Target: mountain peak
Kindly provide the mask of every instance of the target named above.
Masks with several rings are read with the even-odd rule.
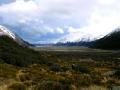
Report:
[[[25,46],[23,47],[30,46],[32,45],[30,44],[29,43],[25,41],[20,37],[16,34],[11,31],[7,28],[1,25],[0,26],[0,36],[6,36],[13,39],[15,41],[20,45]]]
[[[17,39],[16,38],[15,34],[10,31],[10,30],[5,27],[1,25],[0,26],[0,36],[3,35],[5,35],[13,39]]]

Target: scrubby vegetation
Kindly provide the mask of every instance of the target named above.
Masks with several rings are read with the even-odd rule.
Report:
[[[39,52],[37,52],[26,47],[23,47],[16,42],[6,36],[1,36],[0,39],[0,62],[2,62],[18,66],[23,66],[21,67],[25,66],[29,66],[28,65],[36,63],[41,64],[45,63],[43,58]]]
[[[117,86],[116,87],[120,85],[120,52],[118,51],[90,51],[81,52],[75,51],[66,51],[68,52],[60,51],[40,51],[38,52],[28,48],[23,47],[19,45],[11,39],[7,37],[1,37],[0,40],[0,90],[106,90],[109,88],[113,88],[113,86]]]

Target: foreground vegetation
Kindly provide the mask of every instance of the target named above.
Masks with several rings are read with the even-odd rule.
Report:
[[[38,52],[33,50],[19,45],[8,37],[4,37],[0,38],[0,90],[107,90],[113,88],[117,88],[119,87],[116,87],[120,85],[120,51],[107,51],[97,50],[92,51],[92,49],[85,50],[84,52],[82,51],[40,51]]]
[[[112,52],[110,53],[106,52],[102,53],[98,52],[94,53],[95,52],[83,52],[85,53],[79,52],[54,52],[50,51],[48,52],[40,52],[41,55],[45,55],[46,59],[47,60],[45,61],[50,63],[40,64],[33,64],[26,67],[19,67],[15,65],[5,64],[0,64],[1,71],[0,72],[0,83],[1,87],[0,88],[6,88],[9,90],[86,90],[84,89],[89,90],[106,90],[111,88],[114,86],[119,86],[120,84],[120,68],[119,61],[120,61],[118,57],[119,57],[119,52]],[[3,87],[6,83],[7,87]]]

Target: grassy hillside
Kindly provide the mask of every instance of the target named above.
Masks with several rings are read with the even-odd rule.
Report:
[[[0,39],[0,62],[6,63],[19,66],[25,66],[36,63],[44,63],[43,57],[37,52],[25,47],[23,47],[16,42],[10,38],[9,38],[6,36],[1,36]]]

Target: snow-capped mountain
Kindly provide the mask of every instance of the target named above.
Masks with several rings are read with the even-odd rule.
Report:
[[[0,26],[0,36],[9,36],[7,37],[11,38],[19,44],[26,47],[27,46],[31,46],[31,44],[29,44],[29,43],[25,41],[16,34],[11,31],[7,28],[1,25]]]
[[[10,30],[5,27],[0,25],[0,36],[5,35],[15,40],[16,38],[15,34],[10,31]]]
[[[80,33],[72,33],[65,36],[61,38],[58,42],[63,42],[61,43],[70,42],[75,42],[86,41],[90,41],[100,38],[100,36],[98,37],[96,37],[90,34],[87,34],[82,32]]]

